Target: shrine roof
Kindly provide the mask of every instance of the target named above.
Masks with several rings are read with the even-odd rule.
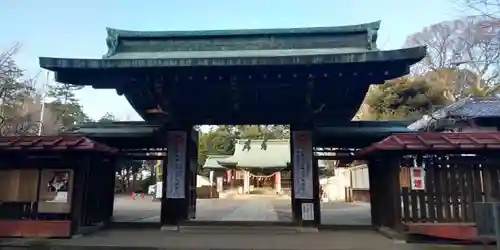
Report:
[[[250,149],[245,149],[246,139],[242,140],[238,140],[235,146],[234,154],[232,156],[216,161],[221,165],[242,168],[285,168],[290,161],[290,140],[268,140],[266,143],[267,147],[264,149],[262,145],[263,140],[251,140],[250,145]],[[319,161],[319,167],[325,167],[327,164],[323,161]]]
[[[441,133],[425,132],[417,133],[394,134],[385,139],[357,152],[357,154],[363,156],[383,151],[387,152],[392,151],[392,152],[399,151],[403,153],[412,152],[451,152],[468,153],[482,151],[490,151],[492,152],[500,150],[500,132],[445,132]]]
[[[222,160],[226,158],[230,157],[230,155],[208,155],[206,160],[203,166],[203,168],[212,169],[220,169],[225,168],[219,164],[218,161],[218,160]]]
[[[203,38],[235,36],[251,36],[278,35],[282,34],[286,35],[309,34],[341,34],[350,33],[365,32],[368,30],[378,30],[380,27],[381,21],[375,21],[375,22],[353,25],[325,27],[286,28],[268,29],[247,29],[225,30],[203,30],[181,31],[137,31],[123,30],[111,28],[106,28],[109,38],[142,38],[146,39],[157,38],[171,38],[194,37],[203,37]]]
[[[274,29],[224,30],[184,31],[131,31],[108,28],[106,41],[108,48],[107,54],[101,59],[77,59],[40,57],[40,66],[50,70],[77,69],[143,68],[201,66],[292,65],[325,64],[367,62],[398,61],[403,60],[410,64],[417,62],[425,56],[426,52],[425,47],[419,47],[388,51],[378,51],[376,43],[378,30],[380,26],[380,21],[365,24],[331,27],[321,27]]]
[[[96,142],[88,138],[81,136],[63,135],[65,136],[12,136],[0,137],[0,151],[10,151],[8,152],[17,151],[89,151],[111,153],[117,152],[117,149]]]

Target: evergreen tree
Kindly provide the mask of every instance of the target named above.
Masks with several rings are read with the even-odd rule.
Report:
[[[429,83],[424,76],[405,76],[388,81],[384,84],[372,87],[365,98],[365,102],[368,106],[369,110],[362,119],[389,120],[395,119],[398,120],[415,120],[426,114],[430,113],[438,108],[445,106],[451,102],[446,96],[446,87]]]
[[[79,102],[75,95],[75,91],[82,89],[84,87],[60,83],[56,83],[48,87],[50,88],[47,93],[48,98],[54,101],[47,103],[47,107],[55,118],[55,123],[59,131],[65,130],[70,128],[78,124],[90,121],[89,117],[84,113],[83,108]]]

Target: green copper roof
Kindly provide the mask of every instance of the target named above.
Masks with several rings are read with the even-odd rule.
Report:
[[[328,55],[351,53],[361,53],[371,51],[365,48],[322,48],[318,49],[291,49],[259,50],[230,50],[213,52],[215,51],[188,51],[160,52],[134,52],[120,53],[107,58],[110,59],[142,59],[146,58],[151,59],[183,59],[206,58],[226,58],[249,57],[271,57],[294,56]]]
[[[409,65],[421,60],[425,55],[425,48],[421,47],[390,51],[378,51],[376,43],[378,30],[380,26],[380,21],[364,24],[333,27],[292,28],[278,29],[220,30],[184,31],[130,31],[107,28],[107,35],[106,42],[109,50],[102,60],[90,59],[46,58],[40,58],[41,67],[52,70],[77,69],[141,68],[168,67],[214,66],[290,65],[330,64],[339,63],[376,62],[403,60]]]
[[[175,55],[183,57],[170,57],[170,52],[157,54],[153,53],[146,53],[145,56],[155,55],[155,58],[140,57],[139,54],[132,54],[134,57],[123,56],[128,58],[112,59],[85,59],[53,58],[41,57],[39,61],[42,68],[56,71],[65,69],[74,70],[103,69],[151,68],[175,67],[216,66],[236,66],[281,65],[308,65],[331,64],[356,63],[370,63],[399,62],[410,65],[419,61],[425,56],[426,52],[425,46],[404,49],[385,51],[378,51],[378,50],[363,52],[349,53],[340,53],[341,49],[295,50],[285,52],[281,50],[271,50],[266,54],[260,54],[260,52],[248,51],[244,50],[238,51],[215,51],[210,54],[203,52],[190,52],[176,53]],[[322,52],[319,54],[312,54],[313,51]],[[207,57],[198,57],[202,55]]]
[[[122,30],[111,28],[107,28],[108,37],[113,38],[119,37],[138,38],[170,38],[193,37],[240,36],[268,35],[291,34],[311,34],[334,33],[349,33],[362,32],[368,30],[378,30],[380,27],[381,21],[376,21],[376,22],[354,25],[327,27],[317,27],[295,28],[267,29],[250,29],[228,30],[209,30],[187,31],[136,31]]]
[[[288,49],[294,49],[347,47],[353,45],[367,49],[376,49],[377,32],[380,26],[380,21],[366,24],[332,27],[292,28],[276,29],[219,30],[179,31],[130,31],[107,28],[107,40],[108,52],[103,58],[114,58],[114,55],[129,52],[169,52],[214,51]]]
[[[241,168],[285,168],[290,161],[290,144],[289,140],[268,140],[266,144],[267,148],[263,149],[262,144],[263,140],[251,140],[250,146],[250,150],[244,149],[247,140],[240,140],[236,142],[234,155],[217,161],[220,165],[235,166]],[[323,167],[326,165],[324,161],[320,161],[318,166]]]
[[[218,161],[218,160],[222,160],[231,156],[227,155],[208,155],[204,165],[203,164],[203,168],[212,169],[216,169],[225,168],[219,164]]]

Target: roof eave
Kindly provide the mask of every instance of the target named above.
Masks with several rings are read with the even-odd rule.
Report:
[[[385,51],[375,51],[356,53],[326,54],[318,55],[302,55],[296,56],[292,55],[267,57],[238,57],[190,58],[173,58],[153,59],[149,58],[139,59],[79,59],[61,58],[39,57],[39,63],[42,68],[55,71],[66,70],[92,70],[115,69],[145,68],[178,67],[233,66],[280,65],[340,64],[351,63],[362,63],[393,62],[404,61],[409,65],[416,63],[426,56],[426,47],[413,47],[404,49]],[[227,64],[221,66],[220,61],[227,61]]]

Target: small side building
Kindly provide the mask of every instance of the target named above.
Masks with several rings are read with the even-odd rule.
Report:
[[[213,176],[214,180],[211,180],[216,182],[217,178],[222,178],[223,185],[223,189],[226,190],[231,188],[231,183],[234,187],[234,182],[232,183],[232,172],[218,163],[218,160],[222,160],[226,158],[230,157],[230,155],[208,155],[203,166],[202,165],[202,170],[213,171]]]
[[[0,137],[0,213],[0,237],[46,237],[65,238],[107,225],[110,221],[113,213],[114,181],[116,157],[117,150],[84,137],[75,135],[68,136],[44,136]]]
[[[443,108],[429,115],[425,115],[420,119],[408,126],[409,129],[414,131],[445,132],[443,131],[454,132],[492,131],[500,131],[500,98],[496,97],[470,97],[458,101]]]

